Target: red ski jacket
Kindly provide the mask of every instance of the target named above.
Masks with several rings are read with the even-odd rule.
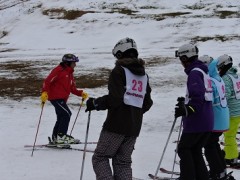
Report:
[[[83,90],[77,90],[75,82],[73,75],[74,69],[68,66],[64,66],[58,65],[58,66],[54,68],[44,81],[42,89],[42,92],[46,91],[48,94],[48,100],[63,99],[64,99],[66,103],[70,94],[71,93],[81,97]]]

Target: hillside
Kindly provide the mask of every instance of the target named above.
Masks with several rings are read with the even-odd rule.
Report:
[[[79,57],[80,61],[77,65],[75,72],[77,86],[85,90],[93,97],[101,96],[107,93],[106,85],[109,73],[114,65],[115,59],[112,54],[112,49],[118,40],[125,37],[131,37],[136,41],[140,55],[146,62],[146,67],[150,80],[154,105],[150,111],[145,115],[141,134],[137,142],[133,156],[133,168],[134,176],[147,179],[147,173],[154,173],[166,141],[173,119],[173,112],[177,97],[184,95],[186,76],[180,63],[175,57],[175,50],[183,44],[191,42],[197,44],[201,55],[207,54],[215,58],[223,54],[228,54],[232,56],[236,66],[240,63],[239,55],[240,43],[240,1],[210,0],[180,0],[176,1],[162,0],[110,0],[106,1],[100,0],[0,0],[0,97],[1,101],[0,110],[1,117],[0,122],[0,135],[6,138],[6,144],[0,148],[1,158],[1,180],[45,180],[56,179],[60,180],[73,179],[79,179],[82,154],[81,152],[55,151],[36,151],[34,157],[30,157],[31,152],[23,148],[24,144],[32,144],[33,142],[40,112],[39,99],[43,80],[52,68],[59,63],[64,53],[74,53]],[[44,110],[37,143],[46,143],[48,137],[51,133],[55,118],[55,113],[51,104],[47,103]],[[91,118],[89,141],[97,141],[106,112],[93,112]],[[83,107],[76,125],[74,136],[84,141],[87,121],[87,113],[84,113],[85,107]],[[170,143],[163,163],[167,168],[172,169],[175,144]],[[91,156],[89,153],[86,158],[84,179],[93,180],[95,176],[91,164]],[[68,101],[73,114],[71,120],[72,124],[78,110],[80,99],[72,95]],[[177,122],[171,142],[177,139],[180,121]],[[234,170],[235,179],[240,179],[240,172]],[[92,144],[88,149],[95,149]],[[178,165],[175,170],[179,170]]]

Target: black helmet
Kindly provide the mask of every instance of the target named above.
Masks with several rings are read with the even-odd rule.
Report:
[[[62,62],[79,62],[78,56],[77,58],[74,54],[65,54],[62,58]]]

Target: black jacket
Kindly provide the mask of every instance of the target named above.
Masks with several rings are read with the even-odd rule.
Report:
[[[98,106],[98,110],[103,110],[108,109],[108,112],[106,120],[103,125],[103,130],[105,130],[116,133],[121,134],[128,136],[133,136],[137,137],[140,132],[142,124],[143,114],[150,109],[153,103],[151,96],[151,89],[148,80],[147,87],[142,109],[134,106],[126,105],[123,101],[125,90],[126,82],[125,71],[121,66],[128,68],[133,74],[140,75],[145,75],[144,61],[140,59],[131,59],[120,59],[116,61],[116,64],[111,73],[108,82],[108,86],[109,94],[102,97],[97,98],[95,101]]]

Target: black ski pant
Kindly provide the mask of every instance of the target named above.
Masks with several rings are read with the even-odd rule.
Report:
[[[67,134],[69,124],[72,112],[71,114],[71,112],[66,103],[63,99],[58,99],[56,100],[52,100],[50,101],[53,106],[55,107],[55,111],[57,116],[57,120],[53,129],[52,138],[56,138],[58,133],[60,133],[64,135]]]
[[[178,155],[180,158],[180,180],[209,180],[208,170],[207,169],[203,156],[202,150],[208,140],[210,133],[211,132],[205,132],[203,133],[182,133],[179,144],[178,145]]]
[[[96,180],[132,180],[132,167],[131,169],[132,160],[131,156],[133,152],[135,143],[136,143],[136,137],[121,135],[122,134],[113,133],[108,131],[102,130],[101,134],[100,135],[98,143],[93,156],[92,159],[93,168],[96,175]],[[113,173],[112,171],[109,160],[112,159],[112,163]]]
[[[219,138],[222,134],[222,132],[212,132],[205,147],[205,156],[209,164],[210,172],[211,177],[220,177],[225,175],[226,165],[223,153],[220,146],[219,142]]]

